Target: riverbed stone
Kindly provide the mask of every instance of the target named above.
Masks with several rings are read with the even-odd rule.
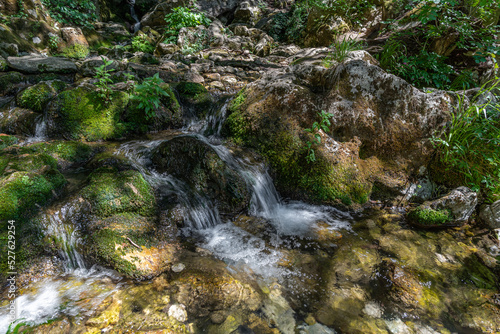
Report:
[[[153,154],[153,161],[159,172],[166,172],[180,179],[188,184],[193,190],[205,195],[215,200],[220,212],[224,214],[233,214],[241,211],[247,208],[250,200],[250,193],[242,176],[218,155],[217,151],[207,143],[192,136],[180,136],[162,143]]]

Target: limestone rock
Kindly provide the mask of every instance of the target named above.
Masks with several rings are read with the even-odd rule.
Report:
[[[69,45],[74,45],[78,44],[83,45],[88,47],[88,43],[85,37],[80,28],[68,27],[64,27],[66,28],[61,28],[61,34],[64,41]]]
[[[500,227],[500,200],[488,205],[482,205],[480,209],[480,215],[479,215],[482,221],[486,223],[490,228],[495,229],[499,229]]]
[[[256,23],[259,19],[261,14],[259,7],[253,6],[247,1],[242,1],[236,9],[234,13],[234,19],[233,23],[244,23],[252,25]]]
[[[42,73],[64,73],[69,74],[77,72],[77,68],[74,62],[67,59],[56,57],[27,56],[26,56],[21,57],[8,57],[7,59],[10,68],[23,73],[33,74]]]

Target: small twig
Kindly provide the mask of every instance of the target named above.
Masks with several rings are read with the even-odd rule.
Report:
[[[132,245],[140,250],[142,250],[142,248],[132,241],[129,237],[125,237]]]

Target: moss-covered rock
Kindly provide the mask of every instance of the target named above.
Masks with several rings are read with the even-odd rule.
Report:
[[[421,225],[428,226],[445,225],[453,220],[450,210],[436,210],[429,208],[420,207],[413,210],[408,213],[408,218],[413,221]]]
[[[179,94],[181,102],[189,108],[193,109],[193,112],[197,115],[202,116],[207,114],[209,110],[212,106],[214,101],[212,97],[205,87],[201,83],[187,82],[180,82],[174,87]]]
[[[91,141],[121,137],[125,132],[125,124],[121,122],[120,118],[129,100],[129,94],[118,91],[111,91],[111,102],[107,104],[100,98],[96,90],[88,87],[78,87],[73,89],[65,91],[59,94],[49,107],[49,116],[53,121],[49,128],[49,133],[53,136],[58,137],[62,136],[68,139],[77,139],[81,138],[86,140]]]
[[[233,214],[243,210],[249,206],[250,194],[244,180],[240,175],[223,160],[218,155],[216,151],[206,143],[190,136],[181,136],[163,143],[156,149],[153,156],[153,160],[159,171],[168,173],[186,182],[193,190],[210,197],[215,200],[221,213]]]
[[[92,155],[94,151],[92,147],[81,142],[75,141],[63,141],[57,140],[55,141],[36,143],[20,148],[20,153],[45,153],[56,159],[59,168],[66,168],[71,165],[77,163],[82,163],[88,160]]]
[[[16,89],[26,81],[25,77],[20,73],[16,72],[8,72],[6,73],[0,73],[0,96],[14,93]]]
[[[371,189],[370,177],[380,169],[380,165],[376,159],[359,160],[359,141],[344,143],[336,142],[322,131],[316,132],[321,138],[321,145],[313,145],[315,161],[309,162],[307,157],[310,152],[308,148],[308,142],[314,142],[313,135],[304,131],[314,119],[311,112],[296,112],[308,107],[312,103],[309,96],[312,92],[305,92],[303,88],[296,90],[287,109],[274,108],[276,96],[261,100],[262,97],[256,96],[258,92],[248,88],[239,93],[231,103],[228,109],[231,114],[227,119],[224,130],[237,144],[241,144],[257,149],[269,162],[279,191],[286,196],[297,198],[307,198],[314,201],[332,202],[340,201],[347,205],[354,203],[363,203],[368,200]],[[249,104],[248,98],[255,103]]]
[[[42,112],[47,104],[52,98],[56,96],[58,92],[65,88],[66,84],[61,81],[51,81],[47,82],[41,82],[33,86],[29,87],[18,94],[17,99],[17,104],[24,108],[30,109],[36,112]]]
[[[102,167],[93,172],[89,178],[89,184],[82,192],[82,196],[91,203],[92,213],[100,217],[108,217],[118,213],[124,213],[126,212],[139,214],[148,217],[155,215],[156,211],[156,203],[152,187],[148,183],[139,172],[130,170],[119,172],[115,169],[111,167]]]
[[[0,170],[1,174],[0,185],[0,218],[2,225],[6,224],[6,220],[26,216],[35,211],[41,205],[53,198],[55,194],[66,182],[64,178],[58,170],[56,160],[50,156],[42,153],[43,154],[25,154],[21,155],[9,154],[5,154],[0,157]]]
[[[86,254],[102,265],[109,266],[131,278],[144,279],[156,276],[170,268],[175,259],[177,244],[170,239],[162,227],[157,225],[154,218],[149,218],[133,213],[119,213],[103,219],[93,219],[84,225],[87,232],[85,243]]]
[[[153,110],[153,117],[147,117],[144,108],[139,108],[139,101],[135,99],[132,99],[129,104],[126,112],[124,118],[132,132],[143,133],[151,131],[157,131],[169,128],[178,127],[182,125],[182,113],[179,102],[171,88],[168,84],[162,84],[161,88],[168,94],[161,97],[159,106]]]
[[[1,150],[12,145],[14,145],[18,143],[19,139],[16,137],[8,135],[1,135],[0,133],[0,150]]]

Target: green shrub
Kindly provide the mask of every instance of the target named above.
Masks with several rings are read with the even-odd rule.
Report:
[[[132,40],[132,50],[147,53],[153,53],[155,48],[148,39],[146,35],[143,34],[135,36]]]
[[[325,111],[321,111],[318,115],[321,119],[319,123],[318,122],[314,122],[311,128],[303,129],[307,132],[312,133],[314,140],[306,142],[308,152],[306,158],[309,163],[316,161],[315,153],[312,145],[319,145],[321,142],[321,137],[318,131],[322,130],[326,133],[330,132],[329,131],[329,127],[331,124],[329,118],[333,117],[333,114],[326,113]]]
[[[64,24],[81,26],[86,27],[92,27],[91,23],[97,20],[96,9],[94,1],[90,0],[42,0],[43,3],[48,9],[52,18]]]
[[[112,60],[108,60],[101,56],[101,60],[105,63],[104,64],[96,68],[96,73],[95,78],[98,79],[96,85],[98,88],[98,93],[100,97],[103,101],[106,104],[110,102],[111,91],[108,85],[113,82],[112,81],[110,73],[115,69],[107,69],[113,62]]]
[[[389,30],[394,30],[393,35],[378,56],[382,67],[393,73],[402,77],[418,87],[431,86],[442,89],[465,89],[476,85],[476,81],[470,72],[458,71],[457,64],[451,63],[452,59],[442,56],[449,54],[453,49],[454,59],[464,59],[460,56],[472,56],[477,64],[486,61],[488,57],[495,59],[500,53],[500,47],[495,42],[495,36],[498,32],[498,26],[494,26],[488,23],[495,14],[499,4],[494,1],[477,0],[471,1],[451,0],[443,1],[425,0],[420,3],[419,9],[403,20],[395,20],[394,24],[389,24]],[[452,42],[445,51],[437,47],[444,39]],[[410,22],[419,22],[410,29],[401,30],[401,26]],[[410,3],[406,9],[414,9],[414,4]],[[434,52],[441,52],[440,56]]]
[[[199,13],[193,12],[191,8],[185,7],[178,7],[173,9],[173,12],[166,15],[165,18],[168,27],[165,36],[165,43],[176,43],[179,32],[182,28],[191,27],[196,27],[200,25],[208,26],[212,21],[203,13]]]
[[[478,105],[468,105],[463,97],[459,97],[459,101],[455,111],[452,115],[452,121],[442,134],[433,137],[432,141],[437,151],[436,164],[444,167],[445,172],[453,174],[454,181],[467,185],[475,191],[482,190],[486,197],[492,201],[500,199],[500,105],[489,102]],[[493,92],[499,82],[487,89],[482,89],[478,95]]]
[[[134,95],[130,98],[138,102],[138,108],[144,110],[146,119],[152,118],[156,115],[155,110],[159,108],[161,101],[162,96],[168,96],[168,92],[160,86],[165,82],[160,78],[157,72],[153,77],[145,78],[142,84],[136,84],[135,89]]]

